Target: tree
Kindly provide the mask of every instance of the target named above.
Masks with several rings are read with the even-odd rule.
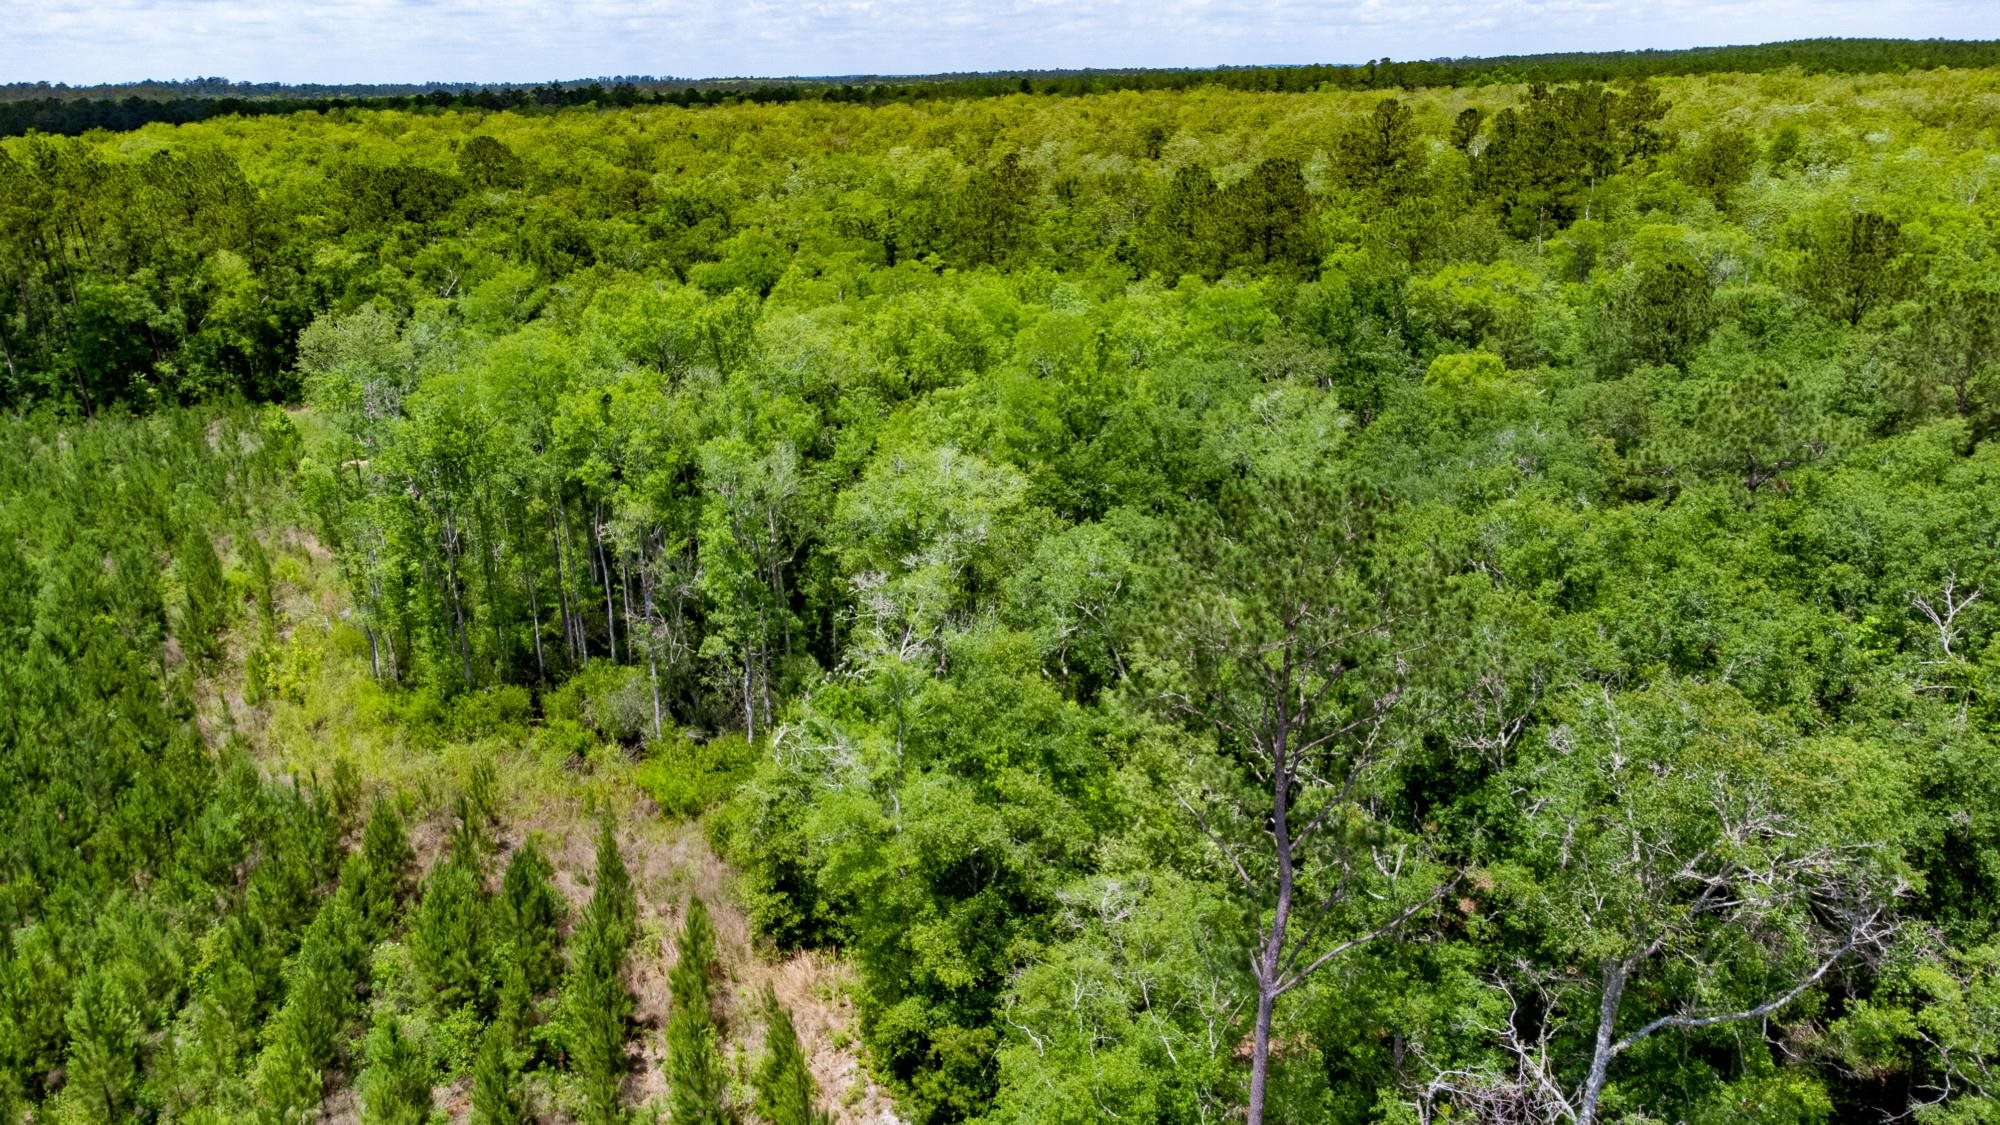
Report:
[[[1681,153],[1678,166],[1682,177],[1703,191],[1718,210],[1726,210],[1735,191],[1749,179],[1758,162],[1758,150],[1755,140],[1739,129],[1719,129],[1704,135],[1699,142]]]
[[[228,620],[227,594],[222,564],[205,529],[190,528],[178,541],[179,556],[175,568],[183,589],[180,611],[175,622],[177,635],[185,652],[193,660],[206,666],[221,653],[220,633]]]
[[[1222,241],[1227,233],[1219,228],[1223,217],[1217,209],[1218,189],[1208,168],[1194,162],[1177,166],[1144,219],[1133,255],[1141,270],[1159,273],[1170,281],[1188,274],[1209,278],[1219,275],[1226,254]]]
[[[129,991],[133,975],[131,966],[113,965],[108,970],[89,974],[80,982],[65,1018],[70,1041],[66,1094],[74,1098],[92,1119],[116,1121],[129,1111],[139,1070],[140,1039],[143,1027],[135,1000]]]
[[[670,976],[671,1004],[666,1032],[670,1117],[674,1125],[726,1125],[732,1119],[726,1100],[728,1078],[720,1056],[719,1031],[713,1018],[711,980],[716,970],[715,933],[706,908],[699,898],[690,898],[677,944],[678,958]]]
[[[409,899],[412,891],[411,867],[415,860],[401,818],[388,799],[378,797],[374,803],[364,831],[359,862],[350,867],[342,882],[361,917],[365,931],[378,940],[387,935],[395,919]]]
[[[1257,937],[1248,957],[1256,993],[1247,1120],[1263,1121],[1276,1003],[1332,960],[1394,932],[1437,900],[1444,889],[1410,839],[1393,824],[1379,795],[1391,776],[1401,733],[1396,724],[1411,692],[1408,642],[1413,620],[1424,612],[1414,574],[1391,586],[1376,533],[1382,515],[1367,497],[1343,492],[1317,475],[1254,479],[1228,487],[1214,511],[1195,515],[1172,561],[1185,578],[1163,589],[1157,697],[1168,713],[1214,735],[1221,754],[1175,794],[1211,840],[1219,860],[1258,914]]]
[[[1850,325],[1858,325],[1871,310],[1895,303],[1909,290],[1910,272],[1900,225],[1873,211],[1857,210],[1847,214],[1845,222],[1833,224],[1813,240],[1801,272],[1801,285],[1805,293],[1834,317]]]
[[[526,1125],[531,1120],[521,1099],[518,1087],[519,1074],[511,1059],[511,1049],[505,1029],[497,1022],[482,1036],[480,1048],[474,1066],[470,1118],[476,1125]]]
[[[366,1062],[358,1080],[363,1122],[367,1125],[421,1125],[432,1116],[432,1088],[430,1067],[421,1042],[405,1031],[401,1017],[386,1011],[380,1015],[367,1036],[364,1053]]]
[[[592,899],[570,941],[571,963],[563,993],[560,1038],[584,1097],[586,1121],[607,1125],[622,1118],[618,1095],[626,1064],[624,1046],[635,1002],[624,980],[625,961],[634,933],[634,905],[628,876],[608,819],[602,825],[598,844],[597,873]]]
[[[511,148],[496,138],[484,134],[473,136],[460,148],[457,159],[458,173],[472,186],[485,189],[519,188],[525,181],[525,164]]]
[[[490,956],[493,951],[490,904],[485,893],[478,859],[465,848],[456,847],[431,875],[410,924],[408,939],[412,962],[420,979],[446,1008],[467,1004],[484,1006],[491,996],[493,981]]]
[[[767,986],[762,1005],[766,1025],[764,1051],[753,1077],[756,1094],[754,1108],[757,1115],[770,1125],[826,1125],[829,1119],[816,1109],[814,1084],[790,1013]]]
[[[1918,409],[1942,409],[1985,426],[2000,395],[2000,269],[1989,253],[1977,257],[1960,248],[1933,267],[1912,310],[1905,307],[1904,323],[1893,342],[1894,354],[1907,373]]]
[[[504,959],[518,966],[528,992],[538,995],[554,985],[560,974],[559,950],[560,928],[566,908],[551,881],[553,869],[532,837],[517,850],[503,874],[501,892],[494,906],[496,943]],[[607,872],[599,877],[617,879]]]
[[[1375,193],[1391,200],[1411,191],[1422,170],[1420,142],[1414,112],[1399,99],[1389,98],[1379,101],[1366,117],[1352,125],[1337,138],[1334,147],[1334,166],[1341,183],[1352,190]],[[1454,127],[1454,141],[1467,123],[1462,117]],[[1474,134],[1478,126],[1477,110],[1467,110],[1475,115],[1469,123]]]
[[[1305,273],[1317,264],[1312,223],[1311,199],[1300,163],[1288,158],[1271,158],[1258,163],[1246,176],[1222,190],[1219,205],[1228,225],[1229,239],[1225,246],[1228,262],[1285,273]]]
[[[1419,1096],[1428,1105],[1496,1119],[1597,1122],[1613,1085],[1613,1064],[1661,1033],[1691,1034],[1779,1017],[1844,963],[1879,951],[1893,932],[1890,914],[1904,886],[1894,855],[1877,841],[1889,835],[1901,768],[1852,745],[1786,744],[1725,689],[1670,686],[1647,693],[1577,690],[1568,701],[1566,720],[1548,732],[1548,755],[1521,768],[1517,782],[1536,882],[1519,889],[1521,908],[1535,911],[1551,945],[1546,960],[1524,961],[1497,986],[1506,1003],[1488,1027],[1497,1059],[1435,1074]]]
[[[1026,248],[1035,217],[1030,207],[1039,188],[1036,170],[1022,160],[1020,153],[1006,152],[997,162],[975,169],[962,194],[955,243],[960,256],[973,265],[1003,265]]]

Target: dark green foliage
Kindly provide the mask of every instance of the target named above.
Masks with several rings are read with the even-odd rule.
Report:
[[[251,1084],[256,1101],[267,1110],[283,1115],[301,1112],[317,1105],[322,1095],[324,1072],[335,1060],[349,1023],[359,1014],[358,987],[364,975],[367,950],[361,931],[361,918],[345,895],[330,898],[305,932],[296,955],[286,965],[284,1001],[265,1028],[265,1046],[257,1061]]]
[[[204,664],[213,661],[219,654],[219,635],[228,620],[227,594],[221,562],[205,532],[191,532],[180,537],[175,568],[176,576],[182,586],[181,602],[174,622],[176,636],[189,659]]]
[[[518,966],[522,986],[531,994],[541,994],[555,985],[560,977],[559,943],[565,905],[550,880],[554,872],[532,837],[512,856],[503,876],[500,894],[493,908],[494,939],[502,961]],[[629,885],[622,894],[630,896]]]
[[[357,1083],[363,1122],[369,1125],[420,1125],[430,1119],[432,1110],[431,1069],[421,1042],[410,1035],[400,1018],[392,1014],[379,1017],[367,1035],[364,1051],[364,1065]]]
[[[611,1124],[624,1118],[618,1095],[626,1067],[625,1044],[635,1003],[625,980],[625,962],[633,937],[634,904],[628,876],[608,820],[599,838],[596,879],[590,904],[570,938],[570,964],[561,999],[561,1039],[568,1064],[583,1097],[585,1121]]]
[[[1756,140],[1740,130],[1722,129],[1708,134],[1680,154],[1679,165],[1680,174],[1688,183],[1702,190],[1718,209],[1727,208],[1734,191],[1747,181],[1759,161]]]
[[[1352,125],[1336,142],[1333,152],[1336,172],[1343,184],[1351,189],[1376,192],[1391,198],[1412,188],[1421,166],[1420,135],[1415,124],[1413,111],[1401,101],[1391,98],[1380,101],[1366,117]],[[1453,139],[1459,148],[1467,147],[1479,124],[1478,109],[1465,111],[1474,115],[1469,121],[1463,118],[1454,123]]]
[[[494,984],[491,958],[495,945],[491,904],[485,891],[479,861],[463,847],[455,847],[427,880],[410,925],[408,940],[413,965],[424,984],[444,1007],[472,1004],[483,1006],[490,1001]]]
[[[670,1119],[675,1125],[722,1125],[732,1119],[726,1104],[727,1078],[720,1051],[720,1033],[713,1015],[712,979],[717,971],[715,933],[705,905],[699,898],[690,898],[678,938],[676,963],[670,974],[671,1003],[666,1031],[666,1071],[669,1089]]]
[[[1870,211],[1854,211],[1816,238],[1809,249],[1801,280],[1802,290],[1833,317],[1856,326],[1871,310],[1892,303],[1908,292],[1910,269],[1901,229],[1894,221]]]
[[[470,1119],[477,1125],[525,1125],[530,1119],[523,1105],[519,1088],[519,1073],[511,1061],[512,1052],[503,1026],[497,1023],[483,1037],[474,1069],[470,1111]]]
[[[625,943],[633,938],[636,922],[636,898],[629,871],[618,843],[614,821],[608,816],[601,819],[595,854],[595,868],[588,914],[614,930]]]
[[[828,1118],[816,1109],[814,1084],[789,1011],[767,989],[762,1003],[765,1026],[764,1052],[757,1064],[753,1079],[756,1092],[753,1109],[758,1118],[769,1125],[824,1125]]]
[[[469,139],[459,150],[457,164],[460,175],[474,187],[489,189],[508,189],[521,187],[525,180],[525,164],[516,153],[503,142],[489,136],[479,135]]]
[[[363,835],[360,853],[343,874],[341,887],[361,915],[366,932],[377,940],[388,935],[391,924],[411,897],[413,854],[399,814],[387,799],[378,798],[371,808]]]

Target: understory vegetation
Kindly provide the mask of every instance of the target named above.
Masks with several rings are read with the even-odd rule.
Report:
[[[0,141],[0,697],[0,1117],[28,1120],[860,1121],[885,1109],[910,1122],[1791,1122],[2000,1120],[2000,557],[2000,74],[1943,69],[1833,78],[1792,71],[1405,92],[1186,90],[858,105],[651,106],[513,113],[347,110]],[[769,965],[837,963],[816,995]],[[838,1050],[867,1068],[830,1085]]]

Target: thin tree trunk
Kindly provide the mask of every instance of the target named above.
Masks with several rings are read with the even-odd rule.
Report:
[[[1289,690],[1279,699],[1272,741],[1273,839],[1278,887],[1272,922],[1255,967],[1259,994],[1257,1021],[1253,1036],[1252,1076],[1247,1117],[1249,1125],[1262,1125],[1268,1077],[1272,1015],[1283,969],[1283,953],[1294,888],[1292,842],[1289,832],[1289,717],[1286,709]],[[1286,648],[1280,682],[1288,686],[1292,683],[1292,651]]]
[[[1578,1110],[1577,1125],[1595,1125],[1597,1109],[1608,1074],[1608,1067],[1614,1053],[1615,1025],[1630,969],[1626,962],[1612,962],[1606,967],[1592,1062],[1584,1087]]]
[[[655,603],[654,598],[654,578],[642,555],[641,564],[641,585],[643,618],[647,639],[646,650],[648,659],[653,717],[653,730],[655,741],[662,737],[662,711],[658,665],[657,638],[654,628]]]
[[[560,529],[560,539],[558,545],[558,566],[564,601],[563,607],[566,629],[570,635],[573,654],[580,662],[588,660],[587,638],[583,627],[581,611],[573,611],[569,597],[571,581],[568,569],[565,565],[565,557],[574,553],[569,546],[569,524],[566,504],[558,493],[555,519]]]
[[[540,632],[537,584],[535,578],[534,569],[527,559],[527,545],[525,535],[520,540],[522,551],[521,572],[530,599],[532,634],[537,664],[538,682],[543,682],[547,680],[542,637]]]
[[[445,519],[447,576],[453,605],[458,640],[466,686],[471,688],[473,680],[469,651],[469,638],[459,588],[459,581],[456,569],[457,547],[457,535],[454,517],[448,513]]]
[[[603,539],[600,533],[601,521],[601,503],[593,505],[591,533],[597,556],[599,572],[604,590],[606,606],[607,636],[610,659],[617,663],[617,642],[610,570],[604,551]]]

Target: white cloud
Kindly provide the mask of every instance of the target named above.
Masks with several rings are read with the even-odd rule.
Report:
[[[694,76],[929,72],[1037,67],[1286,63],[1737,43],[1828,35],[2000,37],[2000,7],[1991,0],[1131,0],[580,0],[329,0],[308,4],[223,0],[0,0],[0,79],[86,82],[221,75],[236,79],[302,81],[535,80],[625,73]]]

